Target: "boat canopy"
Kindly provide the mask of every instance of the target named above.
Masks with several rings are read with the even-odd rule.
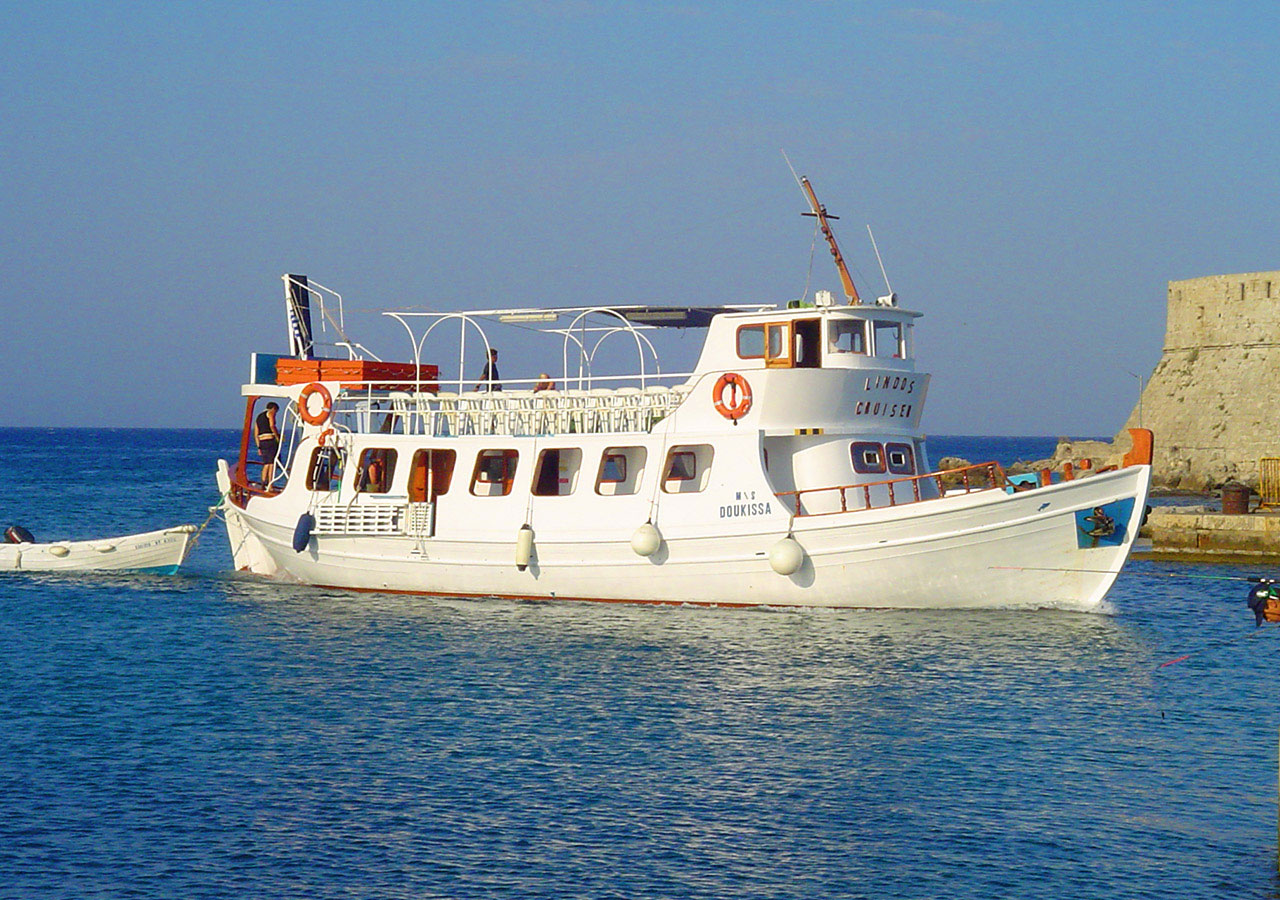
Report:
[[[537,330],[556,332],[561,330],[560,323],[567,319],[576,320],[589,313],[615,314],[638,326],[657,328],[707,328],[714,316],[725,313],[759,312],[778,308],[775,304],[684,305],[654,305],[635,304],[629,305],[512,308],[508,309],[442,311],[409,309],[389,311],[387,315],[435,318],[460,316],[493,318],[504,324],[543,326]]]

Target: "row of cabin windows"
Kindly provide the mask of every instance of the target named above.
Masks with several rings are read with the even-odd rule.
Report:
[[[606,447],[596,471],[595,492],[606,497],[638,493],[648,454],[645,447]],[[423,449],[414,452],[407,484],[410,502],[426,502],[449,492],[458,455],[454,449]],[[693,493],[705,489],[714,452],[710,445],[673,446],[666,455],[661,487],[666,493]],[[537,456],[531,489],[535,496],[566,496],[575,492],[583,456],[580,448],[543,449]],[[513,491],[520,456],[516,449],[491,449],[478,452],[472,472],[469,492],[476,496],[506,496]],[[398,452],[390,448],[368,448],[360,454],[353,482],[356,492],[378,494],[389,493],[395,480]],[[341,457],[335,449],[319,447],[313,451],[305,480],[309,491],[334,491],[342,481]]]
[[[877,442],[852,442],[850,449],[853,467],[858,474],[885,474],[907,476],[917,474],[912,444],[896,442],[881,444]]]
[[[787,322],[740,326],[737,331],[736,346],[738,357],[744,359],[764,359],[768,367],[817,367],[820,363],[818,357],[819,335],[822,324],[820,319],[806,319]],[[882,358],[906,358],[906,333],[902,322],[838,317],[829,317],[827,321],[826,353],[831,354],[869,354],[874,348],[874,356]]]

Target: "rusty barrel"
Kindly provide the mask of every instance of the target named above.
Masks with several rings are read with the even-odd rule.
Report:
[[[1240,515],[1248,513],[1251,490],[1247,485],[1236,482],[1230,482],[1222,486],[1221,496],[1222,513]]]

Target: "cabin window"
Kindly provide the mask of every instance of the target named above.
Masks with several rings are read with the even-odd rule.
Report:
[[[690,481],[696,477],[696,455],[692,452],[686,451],[674,452],[670,456],[666,479],[674,481]]]
[[[341,480],[342,471],[341,464],[341,456],[334,447],[317,447],[312,452],[307,470],[306,483],[308,490],[317,491],[327,491],[336,490]]]
[[[413,457],[409,480],[409,500],[416,503],[429,502],[448,492],[456,460],[456,451],[449,449],[417,450]]]
[[[576,448],[544,450],[540,453],[533,484],[533,493],[537,496],[566,496],[574,492],[582,455],[581,450]]]
[[[915,470],[913,449],[910,444],[902,443],[889,443],[884,446],[888,471],[893,474],[900,475],[915,475]]]
[[[884,474],[886,469],[884,449],[881,444],[873,442],[853,442],[851,446],[851,454],[854,471],[860,474]]]
[[[356,481],[356,490],[365,493],[389,493],[394,476],[397,456],[395,449],[383,448],[368,448],[362,452],[357,470]]]
[[[636,493],[644,468],[647,453],[644,447],[608,447],[602,455],[595,488],[597,494],[605,496],[616,496]]]
[[[903,331],[901,323],[885,321],[874,321],[875,355],[881,358],[905,358],[905,351],[903,340]]]
[[[828,319],[828,353],[838,353],[867,354],[866,320],[860,319],[837,318],[833,317]]]
[[[626,457],[621,454],[604,454],[599,480],[602,483],[620,483],[626,481]]]
[[[739,327],[737,331],[737,354],[739,358],[746,359],[762,358],[765,354],[765,329],[763,325],[748,325]]]
[[[688,493],[702,491],[707,485],[713,453],[711,445],[674,446],[669,452],[664,470],[662,489],[668,493]]]
[[[484,450],[478,455],[472,479],[471,494],[478,496],[505,496],[511,492],[518,459],[518,450]]]

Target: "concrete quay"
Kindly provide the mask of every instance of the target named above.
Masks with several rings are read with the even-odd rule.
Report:
[[[1155,507],[1150,513],[1142,533],[1150,537],[1151,549],[1134,554],[1141,557],[1161,559],[1193,559],[1223,561],[1267,560],[1280,562],[1280,511],[1227,514],[1207,506]]]

